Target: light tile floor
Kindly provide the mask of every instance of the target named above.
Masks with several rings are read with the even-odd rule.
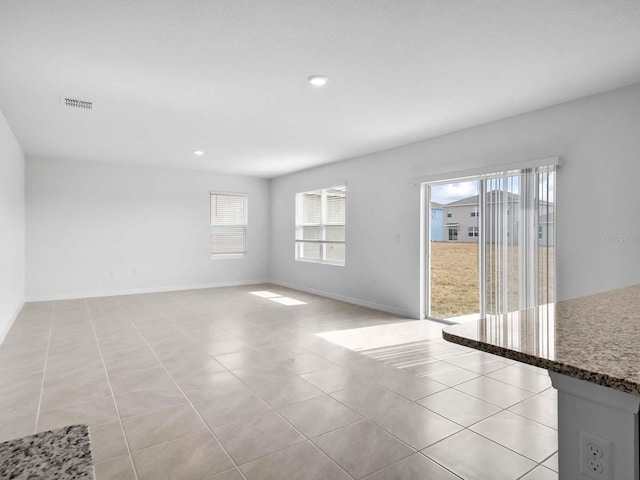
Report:
[[[98,480],[121,479],[239,480],[313,480],[317,479],[418,480],[430,479],[557,480],[557,431],[555,397],[546,372],[442,341],[439,323],[411,321],[376,311],[272,285],[263,285],[26,304],[0,348],[0,442],[75,422],[89,424]],[[289,305],[283,296],[305,303]]]

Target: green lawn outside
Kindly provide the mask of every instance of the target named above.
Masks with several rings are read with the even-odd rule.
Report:
[[[479,290],[478,243],[456,242],[431,242],[431,317],[444,319],[479,312]],[[547,265],[553,266],[553,247],[539,246],[539,291],[546,291],[547,275]],[[495,284],[493,276],[501,276],[501,272],[493,268],[492,260],[488,257],[487,274],[487,312],[491,312],[492,308],[491,290]],[[509,254],[510,269],[509,274],[511,284],[516,288],[518,284],[517,247],[514,246]],[[509,309],[515,311],[518,307],[518,293],[515,289],[509,296]],[[549,282],[553,282],[553,273],[549,277]],[[548,303],[546,299],[541,299],[541,303]],[[548,291],[553,291],[553,283]],[[548,302],[553,302],[554,298],[549,298]]]

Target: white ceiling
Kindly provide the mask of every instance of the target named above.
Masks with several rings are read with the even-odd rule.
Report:
[[[179,167],[269,177],[415,141],[614,88],[640,82],[640,3],[636,0],[235,0],[0,0],[0,106],[27,155]],[[60,95],[95,101],[96,109],[90,112],[62,108],[58,102]],[[329,84],[321,89],[309,85],[305,79],[314,73],[329,76]],[[207,152],[200,158],[190,153],[195,148]]]

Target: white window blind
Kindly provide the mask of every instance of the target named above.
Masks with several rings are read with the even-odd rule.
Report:
[[[342,185],[328,188],[300,193],[296,194],[296,223],[295,242],[296,246],[295,259],[299,260],[341,265],[345,265],[346,217],[346,186]]]
[[[220,258],[245,256],[247,251],[246,232],[247,234],[247,196],[244,194],[216,193],[210,193],[211,231],[211,252],[212,258]]]
[[[484,264],[481,281],[485,289],[484,307],[485,313],[498,315],[518,310],[555,302],[555,165],[524,169],[518,172],[511,172],[481,181],[481,202],[484,208],[481,232],[484,254],[481,259]]]

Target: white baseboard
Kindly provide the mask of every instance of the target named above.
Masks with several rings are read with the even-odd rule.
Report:
[[[25,302],[21,302],[17,308],[12,316],[10,321],[4,331],[0,332],[0,346],[3,343],[7,335],[14,323],[23,307]]]
[[[388,305],[380,304],[357,298],[341,295],[326,291],[293,284],[272,279],[268,283],[306,292],[325,297],[377,310],[393,314],[407,318],[415,319],[419,319],[420,314],[418,311],[412,312]]]
[[[412,312],[391,306],[377,303],[353,297],[333,293],[327,291],[270,279],[255,279],[257,280],[222,282],[218,282],[203,284],[170,286],[166,287],[154,287],[133,289],[90,292],[84,292],[61,294],[44,295],[28,297],[26,301],[31,302],[49,301],[77,299],[140,294],[190,290],[247,285],[264,284],[273,284],[349,303],[393,314],[407,318],[417,319],[421,317],[418,311]]]
[[[201,289],[236,286],[270,283],[267,279],[258,279],[256,280],[221,282],[217,282],[204,284],[186,285],[171,286],[165,287],[154,287],[131,289],[94,292],[88,292],[61,294],[43,295],[28,297],[26,301],[31,302],[49,301],[77,299],[103,297],[125,295],[129,295],[151,293],[158,293],[174,291],[194,290]]]

